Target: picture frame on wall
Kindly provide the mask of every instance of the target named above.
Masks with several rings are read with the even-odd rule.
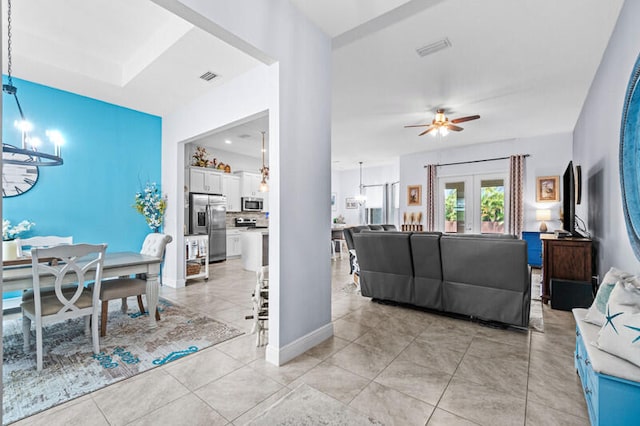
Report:
[[[346,198],[345,201],[345,208],[348,209],[357,209],[358,207],[358,203],[355,198]]]
[[[536,182],[536,202],[559,202],[560,200],[559,182],[560,176],[543,176],[541,177],[537,177]]]
[[[407,188],[407,206],[422,206],[422,185],[408,185]]]
[[[337,194],[335,193],[331,193],[331,207],[332,211],[336,211],[337,209]]]

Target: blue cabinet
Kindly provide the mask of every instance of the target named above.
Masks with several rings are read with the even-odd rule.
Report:
[[[522,232],[522,239],[527,242],[528,258],[528,264],[533,267],[542,267],[542,242],[540,238],[540,232]]]
[[[594,347],[590,342],[597,340],[598,327],[582,322],[587,309],[573,309],[577,325],[576,334],[576,344],[574,364],[581,382],[590,420],[592,426],[603,426],[614,425],[618,426],[637,425],[640,417],[640,383],[635,381],[614,376],[600,371],[603,367],[607,366],[609,370],[614,370],[622,364],[625,371],[636,370],[634,377],[638,377],[637,368],[623,360],[612,355],[607,354]]]

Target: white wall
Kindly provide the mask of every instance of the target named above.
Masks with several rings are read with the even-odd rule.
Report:
[[[400,160],[400,216],[404,212],[412,212],[425,211],[426,185],[426,173],[424,166],[428,164],[440,164],[493,158],[519,154],[529,154],[525,161],[525,192],[524,200],[525,208],[524,231],[538,231],[540,223],[535,220],[535,209],[552,209],[552,220],[547,222],[548,228],[551,230],[563,228],[559,218],[561,203],[536,203],[536,176],[560,176],[560,181],[567,164],[571,160],[572,138],[571,133],[566,133],[481,144],[446,150],[430,151],[403,156]],[[509,172],[509,160],[499,160],[497,161],[438,167],[438,177],[484,173]],[[422,206],[407,206],[407,185],[422,185]],[[423,224],[426,220],[426,213],[423,217]]]
[[[182,17],[270,65],[245,74],[163,119],[163,189],[167,189],[170,198],[180,199],[178,188],[182,188],[183,174],[176,169],[184,165],[184,151],[176,148],[180,142],[248,116],[265,110],[269,111],[270,217],[270,304],[268,361],[280,365],[332,335],[330,253],[327,247],[330,234],[330,191],[331,41],[286,0],[227,2],[200,0],[153,0]],[[170,208],[167,215],[167,226],[176,236],[182,221],[182,209]],[[182,263],[167,266],[169,278],[178,281],[182,275]],[[169,255],[178,255],[174,249]]]
[[[351,225],[360,225],[360,209],[346,209],[346,198],[351,198],[359,193],[360,175],[359,168],[350,170],[332,172],[332,192],[337,193],[337,198],[338,210],[332,212],[332,217],[336,217],[339,213],[344,216],[346,224]],[[399,164],[395,163],[390,165],[374,167],[365,167],[363,164],[362,179],[363,185],[371,185],[398,182],[400,178]]]
[[[574,131],[573,150],[577,163],[583,166],[583,204],[576,209],[580,216],[587,219],[587,223],[597,249],[597,269],[601,278],[612,265],[634,273],[640,273],[640,267],[629,242],[623,214],[619,172],[619,149],[621,120],[627,86],[636,60],[640,51],[640,1],[626,1],[619,16],[618,22],[591,87]]]

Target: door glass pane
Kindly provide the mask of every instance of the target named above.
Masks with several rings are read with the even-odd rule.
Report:
[[[505,204],[504,179],[487,179],[481,181],[480,208],[481,220],[481,233],[504,233],[504,210]]]
[[[444,206],[445,210],[444,214],[445,220],[445,227],[444,231],[448,233],[465,233],[465,182],[449,182],[445,183],[444,196],[445,201]]]

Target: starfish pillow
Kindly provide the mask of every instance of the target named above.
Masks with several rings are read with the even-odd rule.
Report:
[[[605,314],[605,321],[598,335],[596,347],[640,366],[640,280],[636,279],[626,281],[618,281],[610,295]]]

